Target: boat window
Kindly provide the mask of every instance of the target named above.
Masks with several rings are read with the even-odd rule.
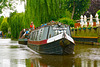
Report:
[[[33,40],[33,36],[34,32],[32,32],[32,36],[31,40]]]
[[[30,35],[30,41],[31,39],[31,33]]]
[[[33,40],[33,33],[31,33],[30,38],[31,36],[31,40]]]
[[[36,34],[34,30],[33,37],[34,42],[35,40],[35,36]]]
[[[39,31],[37,31],[36,40],[38,39],[38,35]]]
[[[32,32],[30,36],[30,39],[33,40],[33,39],[34,35],[33,37],[34,32]]]
[[[41,38],[43,30],[41,28],[40,33],[39,40],[41,40]]]
[[[35,40],[35,31],[33,34],[33,40]]]
[[[37,40],[37,30],[35,33],[35,40]]]

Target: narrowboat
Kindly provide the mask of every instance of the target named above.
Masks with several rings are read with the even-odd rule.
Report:
[[[20,33],[18,41],[19,44],[27,45],[29,32],[29,29],[23,29]]]
[[[27,43],[28,39],[18,39],[18,43],[20,44],[27,45]]]
[[[69,54],[73,54],[75,43],[72,37],[71,38],[70,26],[63,24],[59,22],[50,22],[46,24],[45,24],[40,27],[39,27],[30,33],[30,35],[28,41],[28,47],[37,52],[37,53],[44,54],[51,54],[54,55],[52,54],[58,55],[56,54],[60,55]]]

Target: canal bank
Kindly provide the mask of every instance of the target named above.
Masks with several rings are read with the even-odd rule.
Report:
[[[76,43],[86,44],[99,45],[100,45],[100,26],[96,27],[90,27],[76,28],[72,28],[71,30],[71,34]]]

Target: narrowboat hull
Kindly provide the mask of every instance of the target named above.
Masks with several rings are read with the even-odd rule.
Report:
[[[73,54],[75,44],[71,42],[64,38],[50,43],[40,45],[32,44],[31,41],[28,41],[28,47],[37,52],[41,54],[56,54],[60,55],[69,54]]]
[[[20,44],[27,45],[28,39],[18,39],[18,43]]]

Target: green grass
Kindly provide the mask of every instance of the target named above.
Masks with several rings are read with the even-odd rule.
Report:
[[[14,45],[10,46],[10,48],[19,48],[19,46],[17,45]]]

